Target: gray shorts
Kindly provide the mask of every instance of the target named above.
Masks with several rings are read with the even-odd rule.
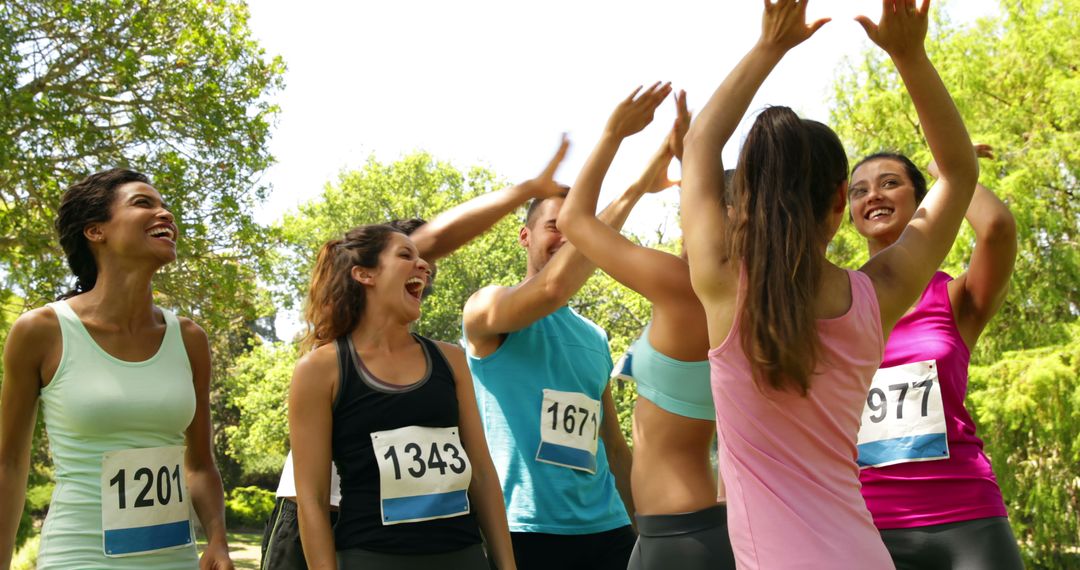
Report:
[[[341,550],[337,552],[338,566],[340,570],[489,570],[490,567],[481,545],[477,544],[460,550],[445,553],[417,555],[387,554],[358,549]]]
[[[628,570],[658,570],[676,568],[680,570],[735,570],[735,561],[727,529],[726,507],[722,504],[712,507],[695,512],[667,515],[639,515],[635,517],[639,534],[630,559]]]
[[[1020,570],[1024,568],[1016,540],[1007,519],[1003,517],[992,517],[944,524],[909,528],[880,530],[881,536],[898,570]]]

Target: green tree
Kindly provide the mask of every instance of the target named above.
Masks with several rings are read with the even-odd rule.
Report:
[[[277,109],[266,98],[282,86],[283,62],[267,57],[248,32],[246,5],[228,0],[115,0],[107,2],[71,2],[60,0],[35,0],[0,3],[0,268],[2,293],[19,293],[28,308],[49,300],[68,287],[70,281],[51,226],[63,187],[94,171],[113,166],[126,166],[149,173],[170,204],[182,230],[178,262],[165,269],[155,283],[164,304],[199,320],[209,331],[219,353],[226,345],[244,345],[234,331],[270,310],[256,292],[251,260],[262,253],[266,239],[250,213],[266,191],[254,178],[273,161],[267,149],[270,123]]]
[[[224,380],[223,390],[227,397],[227,402],[238,418],[236,422],[224,428],[226,455],[240,466],[242,481],[262,480],[270,485],[282,468],[288,448],[287,395],[294,365],[297,359],[296,347],[285,343],[267,343],[255,339],[251,350],[237,358]]]
[[[1077,319],[1080,302],[1080,250],[1075,239],[1080,228],[1080,95],[1080,0],[1024,0],[1000,3],[1001,16],[960,28],[940,17],[927,49],[956,101],[974,140],[994,145],[998,158],[982,162],[981,181],[1005,200],[1016,217],[1020,244],[1013,287],[999,316],[987,327],[974,355],[977,362],[992,362],[1004,351],[1067,342],[1069,323]],[[890,60],[878,50],[870,50],[842,72],[835,84],[831,121],[855,159],[882,149],[900,150],[924,166],[930,159],[914,109]],[[836,260],[853,265],[866,259],[864,242],[847,223],[832,252]],[[953,275],[962,270],[975,243],[968,227],[964,228],[945,266]]]

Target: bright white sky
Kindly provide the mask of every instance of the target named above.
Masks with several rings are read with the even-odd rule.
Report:
[[[262,222],[275,220],[298,204],[319,195],[325,183],[336,180],[340,171],[361,166],[370,154],[389,162],[420,148],[460,168],[485,165],[513,182],[536,175],[556,148],[560,133],[568,131],[573,146],[557,177],[571,184],[615,104],[637,85],[663,79],[687,91],[691,110],[699,107],[759,35],[761,0],[670,0],[648,3],[637,0],[549,0],[527,3],[502,0],[329,1],[283,2],[276,0],[249,0],[252,32],[268,53],[281,55],[287,63],[286,88],[274,98],[282,106],[270,147],[278,162],[263,176],[274,190],[257,215]],[[769,104],[786,104],[805,116],[827,122],[831,82],[844,57],[856,58],[869,42],[853,17],[861,12],[877,18],[881,0],[815,0],[808,8],[811,18],[830,16],[834,20],[786,57],[761,90],[750,110]],[[609,174],[601,202],[607,201],[633,181],[674,120],[674,106],[669,97],[647,129],[626,141]],[[651,234],[674,209],[674,195],[649,196],[626,226],[637,234]],[[957,24],[996,13],[995,1],[953,0],[946,9]],[[725,161],[734,162],[737,143],[725,149]],[[749,123],[745,122],[732,141],[740,142]]]

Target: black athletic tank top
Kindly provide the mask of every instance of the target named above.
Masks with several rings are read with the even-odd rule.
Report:
[[[458,428],[458,402],[452,370],[438,346],[431,340],[414,334],[427,359],[427,373],[420,381],[404,387],[387,384],[374,377],[359,358],[349,338],[341,337],[336,340],[341,385],[333,407],[332,454],[340,476],[342,498],[338,520],[334,528],[336,550],[355,548],[393,554],[431,554],[459,550],[481,542],[478,525],[473,513],[430,520],[383,525],[383,501],[380,491],[380,472],[371,434],[411,426],[430,428]],[[446,469],[463,465],[460,459],[454,460],[455,449],[443,448],[440,453],[414,454],[402,449],[396,463],[403,475],[425,469]]]

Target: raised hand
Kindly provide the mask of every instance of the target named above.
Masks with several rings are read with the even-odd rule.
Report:
[[[674,97],[677,110],[677,116],[671,132],[668,137],[667,141],[669,150],[673,156],[681,161],[683,153],[683,142],[686,134],[690,127],[691,117],[687,107],[686,94],[684,90],[679,90]]]
[[[993,159],[994,157],[992,145],[977,143],[973,145],[973,146],[976,157]],[[937,166],[936,160],[932,159],[931,160],[927,167],[927,172],[934,178],[938,178],[941,176]]]
[[[642,86],[637,87],[627,98],[620,102],[610,117],[605,127],[605,134],[621,139],[639,132],[652,121],[656,109],[671,91],[670,83],[657,82],[642,92]]]
[[[764,11],[762,19],[762,30],[759,44],[786,52],[806,40],[831,19],[827,18],[820,19],[807,26],[806,19],[806,10],[809,0],[764,0]]]
[[[866,16],[857,16],[856,20],[864,29],[871,40],[894,58],[920,53],[924,48],[923,44],[928,28],[928,17],[930,0],[921,0],[921,5],[917,7],[916,0],[883,0],[881,20],[876,24]]]
[[[558,150],[540,174],[534,178],[522,183],[532,197],[544,199],[559,195],[565,191],[565,187],[555,182],[554,177],[557,170],[567,153],[570,144],[567,135],[563,133]]]

